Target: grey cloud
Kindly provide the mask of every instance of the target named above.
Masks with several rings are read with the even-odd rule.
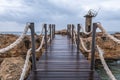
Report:
[[[22,5],[25,5],[25,8],[21,7],[20,10],[9,9],[9,8],[7,9],[5,13],[0,15],[0,22],[10,21],[11,22],[17,22],[18,24],[22,24],[22,25],[26,23],[27,22],[31,22],[31,21],[36,23],[37,25],[36,24],[37,28],[42,23],[53,23],[57,24],[58,28],[61,29],[66,26],[67,23],[75,23],[73,24],[82,23],[80,24],[84,25],[84,20],[85,20],[83,16],[87,13],[85,11],[84,9],[79,7],[77,10],[75,6],[74,5],[72,9],[68,9],[66,6],[66,8],[62,7],[62,4],[59,4],[59,6],[56,5],[51,3],[49,0],[23,0]],[[109,21],[110,23],[110,20],[114,22],[115,21],[116,21],[120,20],[120,16],[119,14],[120,10],[112,12],[114,11],[110,10],[112,11],[109,10],[101,9],[98,15],[94,20],[104,22],[102,23],[106,25]],[[111,24],[114,25],[114,23]],[[81,6],[80,4],[79,6]]]

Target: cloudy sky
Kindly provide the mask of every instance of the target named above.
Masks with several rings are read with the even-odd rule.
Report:
[[[78,24],[79,23],[83,25],[84,27],[85,22],[85,18],[83,17],[87,12],[89,9],[93,9],[97,11],[99,9],[100,9],[98,14],[93,20],[93,22],[101,22],[105,29],[107,29],[107,31],[120,31],[120,0],[0,0],[0,31],[23,31],[26,22],[35,22],[36,31],[39,31],[41,28],[43,23],[54,23],[57,25],[57,29],[60,29],[65,28],[68,23]]]

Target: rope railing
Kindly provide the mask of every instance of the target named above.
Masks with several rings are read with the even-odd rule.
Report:
[[[107,32],[102,26],[100,23],[97,23],[97,27],[108,37],[117,43],[119,43],[120,45],[120,40],[116,38],[108,33]]]
[[[78,35],[76,29],[75,31],[75,27],[73,31],[73,37],[72,34],[72,29],[71,31],[72,27],[70,27],[70,34],[72,37],[70,38],[73,38],[75,46],[77,47],[77,45],[76,38],[77,40],[76,35]],[[86,52],[90,53],[92,51],[90,50],[89,50],[86,48],[82,38],[79,39],[81,43],[81,45],[85,51]],[[84,31],[83,27],[82,29],[83,33],[87,34],[87,35],[92,33],[90,32],[88,32],[88,33]]]
[[[86,48],[82,38],[80,38],[81,46],[83,47],[84,51],[90,53],[92,51],[90,50],[89,50]],[[87,32],[85,33],[84,29],[81,27],[81,28],[83,32],[84,33],[87,35],[91,34],[91,32]],[[77,35],[78,35],[76,30],[75,32],[74,30],[74,36]],[[76,45],[77,47],[76,41],[74,41]],[[76,39],[75,37],[74,40]]]
[[[4,52],[8,51],[13,48],[19,44],[20,44],[20,43],[26,35],[27,32],[29,28],[29,25],[27,25],[24,30],[24,31],[20,37],[14,42],[8,46],[4,48],[0,49],[0,53],[6,53]]]
[[[85,35],[88,35],[92,33],[93,33],[92,37],[93,35],[92,40],[92,51],[91,49],[89,50],[86,48],[84,42],[82,38],[79,38],[79,39],[81,43],[81,45],[85,51],[86,52],[91,53],[91,69],[92,71],[94,67],[94,63],[95,59],[94,61],[95,54],[94,56],[95,50],[95,43],[96,45],[95,41],[95,37],[96,29],[98,28],[108,37],[114,41],[118,43],[120,43],[120,40],[119,40],[106,32],[106,30],[101,26],[102,25],[97,23],[97,26],[96,23],[94,23],[93,26],[93,32],[85,32],[83,28],[81,27],[83,33],[85,33]],[[104,53],[102,49],[97,45],[97,50],[99,54],[100,59],[105,70],[110,79],[111,80],[117,80],[112,73],[109,68],[105,61],[104,57],[103,56]],[[74,32],[72,36],[72,31],[69,32],[73,39],[74,41],[75,46],[77,44],[76,40],[76,38],[77,40],[76,35],[78,36],[77,32],[74,30]]]
[[[88,35],[92,33],[92,29],[90,32],[86,32],[84,28],[81,26],[82,32],[86,35]]]
[[[44,37],[50,35],[50,33],[51,32],[49,32],[51,28],[49,26],[48,30],[47,30],[43,29],[48,27],[43,27],[41,35],[42,35],[42,39],[40,46],[35,50],[35,52],[39,52],[39,51],[42,47],[44,43],[46,38]],[[25,76],[25,74],[27,70],[28,65],[31,52],[31,49],[29,49],[27,53],[27,54],[24,66],[22,72],[22,73],[19,80],[24,80]],[[50,37],[52,36],[49,36],[48,40],[47,41],[48,44],[50,41]],[[47,35],[44,34],[44,35],[43,34],[43,33],[44,30],[48,32],[46,33]],[[47,45],[46,43],[45,45]],[[45,25],[46,25],[46,24],[45,23]]]
[[[25,37],[27,32],[30,27],[31,31],[32,34],[30,35],[33,35],[33,36],[30,37],[34,38],[34,28],[34,23],[30,23],[30,25],[27,25],[24,30],[24,31],[20,37],[18,39],[8,46],[4,48],[0,49],[0,53],[6,53],[4,52],[8,51],[13,48],[19,44],[20,44],[20,43],[24,38]],[[40,34],[41,36],[42,34],[42,40],[40,45],[35,51],[35,52],[39,52],[43,45],[45,40],[46,39],[47,41],[47,43],[51,42],[50,41],[50,39],[51,35],[48,39],[48,41],[47,39],[47,36],[51,33],[50,32],[49,33],[50,29],[49,27],[48,30],[45,30],[46,26],[47,27],[45,23],[45,27],[44,25]],[[29,59],[31,55],[32,52],[31,52],[33,48],[33,46],[32,44],[32,48],[30,48],[27,52],[25,63],[23,67],[21,75],[19,80],[24,80],[26,72],[28,68],[27,68],[29,65]],[[53,30],[55,34],[55,24],[54,26],[54,30]],[[44,34],[43,35],[43,31],[46,31],[46,33]],[[34,41],[34,39],[31,40],[33,41],[34,42]],[[45,35],[46,36],[46,37],[45,39]],[[33,43],[34,45],[35,43]],[[47,45],[46,43],[45,45]],[[48,35],[47,34],[48,32]],[[53,35],[53,34],[52,33],[52,35]]]
[[[50,33],[51,32],[49,32],[51,28],[49,26],[48,30],[45,30],[47,27],[46,28],[46,23],[44,27],[43,27],[41,35],[42,35],[42,40],[40,45],[35,51],[35,52],[39,52],[40,50],[40,48],[41,50],[46,38],[44,37],[50,35]],[[30,48],[27,53],[27,54],[24,66],[22,70],[22,72],[19,80],[24,80],[26,71],[27,71],[27,67],[28,67],[29,60],[31,53],[31,48]],[[48,44],[50,41],[50,37],[52,36],[49,36],[48,40],[47,41]],[[45,31],[43,30],[47,31],[47,33],[44,32],[45,34],[44,35],[43,34],[43,31]],[[46,33],[48,35],[45,35]],[[46,43],[45,45],[47,45]],[[45,28],[45,29],[44,29],[44,28]]]
[[[42,35],[44,30],[44,28],[43,26],[40,34],[41,35]]]
[[[111,80],[117,80],[114,75],[113,75],[111,71],[107,65],[104,59],[103,55],[104,53],[102,49],[97,45],[97,51],[99,52],[99,56],[103,66],[106,72],[110,79]]]
[[[27,52],[27,54],[24,66],[22,70],[22,72],[19,80],[24,80],[27,69],[28,65],[29,67],[28,63],[29,65],[29,60],[31,53],[31,47]],[[44,41],[44,37],[43,35],[42,40],[40,46],[34,51],[39,52],[43,45]]]
[[[91,51],[92,50],[88,50],[85,46],[82,38],[80,38],[81,45],[85,51],[86,52],[90,53]]]
[[[77,48],[76,36],[77,35],[75,30],[74,29],[73,37],[74,43]]]

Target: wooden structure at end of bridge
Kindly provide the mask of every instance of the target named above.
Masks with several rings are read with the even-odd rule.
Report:
[[[36,70],[32,71],[31,72],[28,78],[26,79],[29,80],[101,80],[99,76],[95,70],[91,70],[91,66],[89,62],[80,51],[77,50],[76,46],[75,46],[67,35],[55,35],[54,39],[51,42],[47,47],[47,49],[42,55],[39,60],[39,61],[36,62]]]

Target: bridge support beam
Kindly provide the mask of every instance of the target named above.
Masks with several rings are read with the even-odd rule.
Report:
[[[93,27],[92,40],[92,44],[91,57],[91,70],[94,70],[95,64],[95,54],[96,44],[96,40],[95,39],[96,35],[97,23],[93,23]]]
[[[35,32],[34,27],[34,23],[30,23],[30,26],[29,27],[31,31],[31,35],[32,45],[32,70],[35,71],[36,69],[36,60],[35,47],[35,40],[34,36]]]

